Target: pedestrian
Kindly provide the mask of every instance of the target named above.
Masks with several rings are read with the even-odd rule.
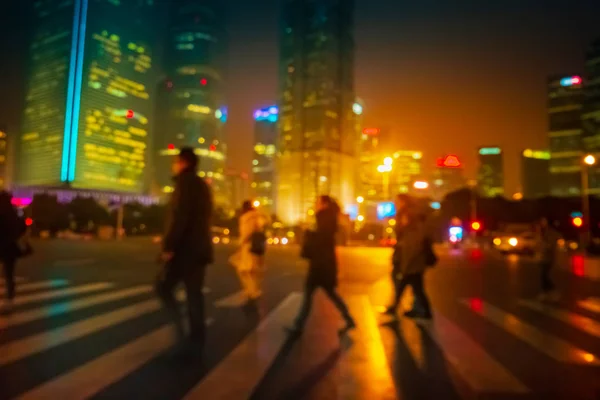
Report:
[[[552,268],[555,264],[558,242],[561,238],[561,235],[551,226],[546,218],[542,218],[539,223],[539,244],[540,262],[541,292],[537,298],[541,301],[558,301],[559,297],[559,294],[550,276]]]
[[[200,355],[203,349],[205,338],[204,298],[203,289],[207,264],[213,263],[213,252],[211,232],[212,198],[209,187],[197,174],[198,158],[192,148],[184,147],[174,159],[173,170],[175,186],[168,209],[166,233],[164,237],[161,258],[163,265],[155,283],[157,294],[174,322],[178,340],[179,355]],[[187,297],[187,316],[189,320],[189,335],[185,335],[184,326],[175,296],[175,290],[180,284],[184,285]]]
[[[341,335],[356,327],[355,322],[351,316],[347,307],[343,300],[336,291],[338,270],[336,252],[336,236],[338,229],[338,219],[340,215],[340,207],[328,196],[320,196],[317,201],[316,208],[316,231],[306,231],[303,255],[309,262],[309,269],[305,284],[305,290],[303,302],[299,314],[296,319],[294,326],[289,329],[290,333],[297,335],[301,334],[311,309],[313,296],[316,289],[321,288],[340,312],[345,321],[345,326],[337,332]]]
[[[20,247],[19,242],[26,230],[26,226],[17,213],[11,202],[12,196],[7,191],[0,191],[0,263],[2,264],[6,290],[6,300],[4,308],[8,311],[12,308],[12,302],[15,296],[15,278],[14,276],[16,263],[18,258],[23,255],[23,251]]]
[[[239,221],[239,247],[235,254],[230,258],[230,262],[236,269],[243,289],[247,297],[248,301],[247,306],[256,306],[256,302],[262,295],[262,281],[264,276],[266,241],[265,227],[268,219],[253,206],[251,201],[245,201],[242,206],[242,211]]]
[[[384,313],[395,318],[397,309],[406,286],[411,286],[414,297],[414,303],[412,309],[404,313],[405,317],[413,318],[428,319],[432,318],[430,303],[424,287],[424,275],[427,269],[435,264],[437,260],[432,248],[432,240],[427,228],[425,213],[413,204],[412,207],[404,209],[397,222],[401,226],[398,230],[401,234],[400,243],[400,253],[395,256],[393,261],[395,274],[393,279],[395,292],[393,303]]]

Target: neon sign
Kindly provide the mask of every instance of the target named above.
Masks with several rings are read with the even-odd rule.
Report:
[[[570,77],[566,77],[561,79],[560,84],[561,86],[566,87],[576,85],[578,85],[582,83],[582,78],[578,76],[572,76]]]

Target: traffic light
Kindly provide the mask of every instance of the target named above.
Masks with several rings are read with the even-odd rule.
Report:
[[[30,226],[33,224],[33,219],[31,218],[26,218],[25,221],[25,225],[29,227]]]
[[[478,221],[474,221],[471,223],[471,227],[474,232],[479,232],[481,230],[482,226],[480,222]]]
[[[583,226],[583,219],[581,217],[577,216],[572,218],[572,223],[575,227],[579,228]]]
[[[134,111],[132,110],[127,110],[126,113],[126,118],[129,119],[130,119],[134,117]]]

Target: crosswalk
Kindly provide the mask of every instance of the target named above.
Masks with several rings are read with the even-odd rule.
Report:
[[[108,389],[113,395],[122,382],[128,382],[128,396],[136,393],[136,385],[153,385],[138,376],[174,346],[171,327],[160,317],[160,306],[150,285],[123,286],[110,282],[75,283],[63,279],[27,280],[20,277],[18,295],[10,312],[0,312],[0,398],[39,399],[54,398],[83,399],[102,396]],[[600,379],[600,298],[583,299],[572,305],[547,305],[527,299],[515,299],[513,308],[476,298],[454,299],[456,314],[436,310],[433,321],[426,322],[401,319],[399,326],[407,353],[421,372],[428,371],[428,346],[435,347],[454,376],[474,395],[496,394],[520,396],[538,392],[534,372],[516,371],[483,337],[492,335],[518,342],[525,353],[517,356],[540,358],[543,362],[539,369],[570,366],[585,368]],[[269,385],[272,366],[289,342],[283,327],[292,323],[302,300],[302,294],[294,292],[286,295],[259,321],[213,361],[209,368],[182,382],[183,388],[175,395],[164,394],[156,398],[212,399],[248,399],[263,385]],[[353,344],[345,349],[337,362],[336,372],[337,398],[402,399],[401,383],[392,371],[397,360],[390,356],[389,345],[383,338],[385,328],[368,294],[351,294],[345,297],[351,312],[357,319],[357,330],[350,335]],[[238,291],[211,300],[209,308],[214,314],[206,320],[208,329],[224,329],[233,309],[243,304],[243,295]],[[113,333],[126,323],[141,327],[139,333],[113,340]],[[57,363],[56,370],[40,372],[36,368],[52,368],[57,352],[78,359],[77,363]],[[81,346],[93,336],[104,344],[95,349]],[[560,328],[575,331],[586,340],[577,343]],[[25,381],[16,384],[3,378],[15,373]],[[312,321],[307,329],[319,329],[319,321]],[[473,320],[475,325],[466,324],[458,315]],[[23,373],[23,366],[31,370],[31,378]],[[327,315],[327,324],[340,322]],[[154,320],[146,326],[136,321]],[[4,284],[0,282],[0,294],[4,294]],[[204,291],[208,296],[212,291],[206,287]]]

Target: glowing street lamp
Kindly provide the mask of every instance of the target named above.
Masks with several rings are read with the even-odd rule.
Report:
[[[390,157],[386,157],[384,160],[384,165],[390,167],[393,163],[393,159]]]
[[[358,204],[362,204],[364,201],[364,197],[360,196],[358,196],[356,200]]]
[[[260,207],[261,204],[260,201],[256,200],[253,202],[253,206],[256,208]]]
[[[358,215],[357,219],[359,222],[363,222],[365,218],[363,215]]]
[[[584,157],[584,163],[590,166],[594,165],[596,162],[596,158],[592,155],[590,154]]]
[[[415,181],[413,185],[415,189],[423,190],[428,188],[429,187],[429,183],[425,181]]]

